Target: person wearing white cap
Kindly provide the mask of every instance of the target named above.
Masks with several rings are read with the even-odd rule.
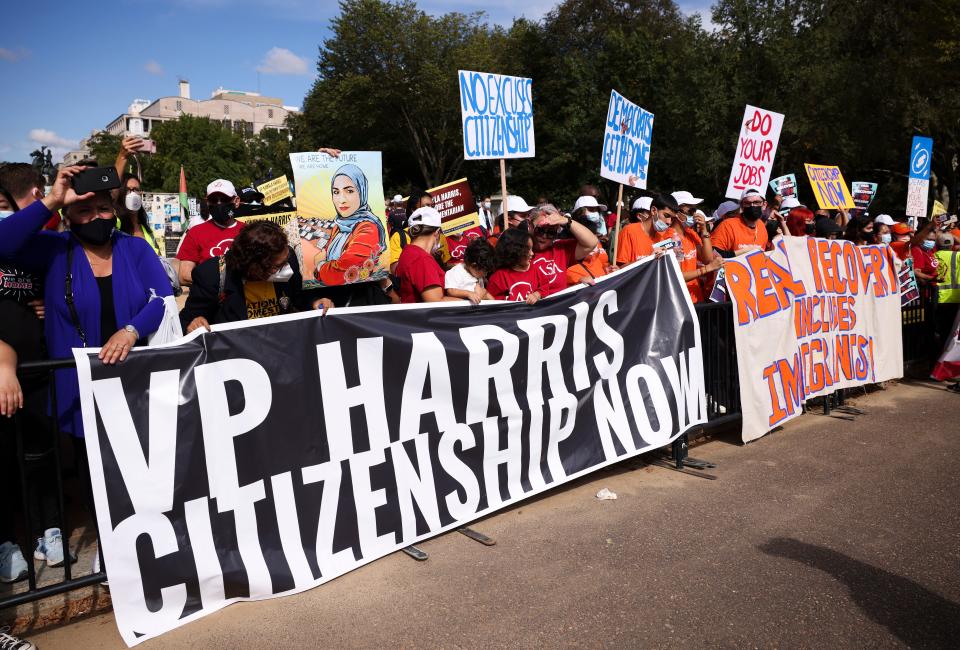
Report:
[[[509,195],[506,202],[507,208],[507,222],[510,228],[518,227],[529,219],[534,207],[529,205],[521,196]],[[502,201],[498,213],[497,222],[494,231],[494,236],[498,236],[503,230],[503,218],[504,208]]]
[[[197,265],[211,258],[222,256],[231,247],[233,240],[244,224],[235,220],[237,208],[240,204],[240,199],[232,182],[224,179],[218,179],[207,185],[206,204],[210,215],[210,219],[189,229],[183,239],[175,257],[179,262],[179,278],[181,285],[192,285],[192,272]]]
[[[405,225],[394,229],[388,243],[389,253],[390,273],[395,275],[395,270],[403,250],[409,242],[410,236]],[[417,190],[412,192],[407,201],[405,210],[404,223],[406,223],[408,216],[418,209],[422,207],[432,206],[432,195],[428,192],[421,190]]]
[[[703,202],[702,198],[694,197],[689,191],[674,191],[671,195],[677,203],[680,209],[680,212],[685,215],[692,216],[696,210],[696,206]]]
[[[654,221],[651,216],[652,197],[639,197],[632,203],[630,215],[630,223],[622,228],[617,244],[616,263],[620,265],[629,264],[643,257],[653,255],[653,243],[659,239],[659,235],[654,226]]]
[[[606,220],[603,217],[602,213],[606,211],[606,206],[599,203],[596,197],[588,195],[578,197],[573,208],[572,218],[576,219],[581,217],[595,225],[594,229],[598,237],[602,240],[607,236],[608,232]]]
[[[444,271],[433,255],[440,249],[441,223],[441,214],[432,207],[422,207],[415,210],[408,218],[408,231],[411,239],[403,249],[395,270],[395,282],[399,284],[399,294],[402,303],[409,303],[451,301],[460,301],[459,298],[449,297],[444,295],[445,275]]]
[[[766,201],[762,192],[755,188],[746,188],[741,195],[739,216],[725,219],[712,232],[713,247],[722,257],[731,257],[744,254],[756,250],[764,250],[768,242],[767,230],[760,222]]]

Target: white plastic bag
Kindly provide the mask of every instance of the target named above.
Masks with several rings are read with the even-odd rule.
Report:
[[[148,337],[148,346],[154,346],[164,344],[174,341],[182,337],[183,335],[176,298],[172,296],[167,296],[162,299],[164,303],[164,313],[157,331]]]

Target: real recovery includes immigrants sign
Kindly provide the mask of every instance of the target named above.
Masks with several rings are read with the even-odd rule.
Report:
[[[763,192],[770,178],[784,118],[783,114],[748,105],[747,104],[738,138],[737,150],[731,171],[725,197],[739,200],[743,191],[748,188],[755,188]]]
[[[641,107],[631,102],[612,89],[606,120],[600,171],[601,176],[619,183],[642,189],[647,187],[654,115]]]
[[[535,148],[532,99],[532,80],[528,78],[460,70],[458,74],[463,128],[464,158],[468,160],[535,157]]]
[[[212,333],[195,332],[176,344],[134,350],[123,364],[105,367],[90,348],[75,350],[97,519],[118,627],[130,646],[208,614],[238,600],[261,599],[307,590],[387,554],[612,463],[664,445],[707,418],[699,324],[674,257],[644,261],[531,306],[506,302],[341,309],[322,317],[313,312],[215,326]]]
[[[888,246],[855,246],[853,242],[799,237],[779,237],[770,253],[759,251],[724,261],[727,290],[734,305],[733,313],[743,418],[742,435],[745,442],[752,440],[802,413],[801,405],[810,398],[832,394],[835,390],[902,377],[901,300],[894,255]]]

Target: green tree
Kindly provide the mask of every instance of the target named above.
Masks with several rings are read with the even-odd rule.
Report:
[[[254,183],[258,184],[275,177],[287,175],[288,179],[293,179],[289,156],[290,152],[290,141],[286,132],[273,129],[265,129],[258,134],[246,140],[248,172]]]

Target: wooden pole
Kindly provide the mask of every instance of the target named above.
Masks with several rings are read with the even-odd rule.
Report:
[[[508,201],[506,179],[506,172],[505,159],[501,158],[499,162],[500,166],[501,190],[501,194],[502,200],[501,204],[503,216],[503,231],[506,231],[509,226],[508,219]]]
[[[621,208],[623,196],[623,186],[622,182],[619,186],[616,210],[616,220],[612,250],[613,263],[616,264],[617,250],[621,227]]]

